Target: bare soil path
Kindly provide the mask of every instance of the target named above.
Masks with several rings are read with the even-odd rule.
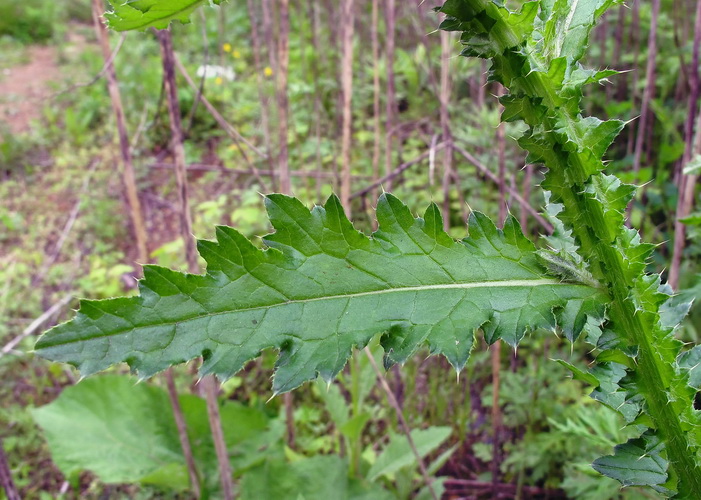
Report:
[[[34,46],[29,48],[28,63],[6,69],[0,77],[0,121],[7,125],[12,133],[18,134],[29,130],[32,121],[39,118],[46,99],[53,93],[48,83],[60,79],[61,73],[58,64],[58,55],[56,49],[51,46]]]

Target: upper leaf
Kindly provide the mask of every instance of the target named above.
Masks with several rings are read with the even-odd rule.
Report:
[[[575,62],[582,58],[585,49],[588,44],[589,33],[602,13],[616,3],[616,0],[547,0],[542,2],[541,18],[545,19],[542,35],[543,53],[548,60],[553,60],[562,57],[567,58],[570,62]]]
[[[117,31],[144,30],[148,28],[164,29],[168,27],[171,22],[175,20],[185,23],[190,22],[190,15],[200,6],[212,3],[219,4],[222,0],[110,0],[114,10],[105,14],[106,19],[109,27]]]
[[[323,206],[309,211],[297,199],[273,194],[265,202],[275,233],[264,238],[269,250],[260,250],[232,228],[218,227],[216,241],[199,241],[199,251],[208,263],[207,275],[188,275],[155,266],[145,266],[139,297],[95,301],[83,300],[78,317],[47,332],[36,344],[37,353],[47,358],[72,363],[87,375],[124,360],[144,378],[179,362],[205,356],[201,371],[229,378],[265,348],[274,347],[282,350],[273,384],[276,392],[288,391],[319,374],[329,380],[342,369],[354,346],[363,346],[376,334],[382,332],[387,364],[405,361],[424,342],[435,353],[442,353],[458,371],[465,365],[471,349],[475,330],[482,328],[489,343],[501,338],[515,346],[527,332],[539,328],[554,329],[558,323],[572,339],[582,330],[588,313],[600,317],[606,298],[598,288],[579,283],[566,283],[548,276],[537,260],[534,245],[523,236],[516,220],[510,217],[501,231],[481,213],[472,213],[469,225],[470,237],[457,243],[444,232],[440,213],[433,203],[422,218],[414,218],[406,206],[390,195],[382,195],[377,206],[379,229],[370,238],[354,229],[334,196]]]

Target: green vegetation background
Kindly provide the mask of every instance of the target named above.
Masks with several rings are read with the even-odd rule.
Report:
[[[13,78],[13,70],[31,61],[37,43],[52,49],[60,76],[47,83],[48,92],[35,105],[41,110],[28,130],[17,133],[8,121],[0,125],[0,335],[3,345],[18,335],[37,317],[67,296],[102,298],[133,292],[137,269],[118,167],[118,147],[109,98],[103,80],[85,86],[102,68],[87,1],[0,0],[0,81]],[[31,357],[31,337],[0,359],[0,432],[14,477],[26,498],[187,498],[179,459],[171,422],[158,413],[167,410],[160,379],[135,387],[123,368],[85,384],[86,395],[74,392],[75,372]],[[261,485],[283,477],[279,491],[295,492],[309,499],[343,493],[347,497],[427,498],[414,458],[403,446],[395,417],[365,360],[330,386],[309,384],[295,394],[295,448],[286,446],[280,400],[268,402],[273,353],[224,385],[225,415],[242,425],[227,430],[242,496],[261,499]],[[515,352],[504,351],[500,405],[504,413],[500,473],[503,482],[555,491],[572,498],[640,498],[641,491],[620,492],[618,484],[596,475],[588,463],[628,437],[616,415],[587,399],[585,386],[569,379],[563,367],[549,360],[558,357],[584,367],[590,360],[583,346],[571,348],[552,336],[539,335]],[[648,185],[631,212],[632,221],[658,248],[652,266],[659,271],[669,266],[677,192],[672,173],[684,150],[682,128],[688,111],[681,63],[692,54],[687,20],[666,0],[659,21],[656,81],[644,81],[649,7],[643,2],[638,39],[626,39],[618,64],[638,71],[618,77],[607,87],[592,89],[584,101],[596,114],[628,120],[638,116],[642,89],[654,84],[653,116],[639,181]],[[419,355],[403,370],[388,375],[410,425],[427,444],[422,450],[435,476],[490,482],[494,428],[490,412],[492,385],[488,351],[479,346],[469,369],[456,382],[444,360]],[[332,174],[315,181],[313,172],[335,173],[340,168],[339,39],[325,6],[293,2],[290,41],[290,166],[309,175],[293,178],[293,192],[308,205],[323,201],[335,188]],[[115,59],[149,231],[152,261],[166,266],[185,268],[177,227],[177,196],[165,153],[169,132],[161,88],[160,56],[156,40],[149,32],[128,34]],[[275,74],[267,65],[258,73],[254,67],[248,10],[234,1],[220,9],[205,9],[190,26],[174,25],[174,47],[192,75],[206,61],[234,69],[234,80],[206,78],[205,95],[240,133],[260,147],[264,140],[260,94],[273,103]],[[190,176],[195,236],[210,239],[215,224],[230,224],[249,237],[268,231],[257,178],[226,171],[247,168],[240,148],[235,147],[202,105],[194,106],[196,93],[180,80],[179,98],[187,131],[187,162],[214,166]],[[427,151],[441,128],[435,79],[441,66],[441,49],[431,8],[408,3],[400,8],[394,68],[400,112],[391,164],[398,165]],[[489,86],[484,107],[477,103],[485,69],[480,63],[456,57],[448,61],[452,77],[451,126],[455,141],[495,173],[499,165],[494,141],[500,113]],[[357,31],[353,102],[354,124],[352,159],[355,192],[371,183],[373,147],[373,60],[369,50],[370,6],[363,4]],[[463,237],[467,205],[498,219],[499,188],[463,159],[455,159],[459,179],[449,192],[450,234]],[[417,212],[433,200],[445,207],[439,160],[426,159],[406,170],[392,191]],[[689,297],[699,296],[699,217],[690,222],[681,289]],[[54,443],[76,423],[89,444],[122,443],[95,449],[91,472]],[[588,56],[590,65],[607,66],[612,59],[619,12],[615,10],[598,30]],[[525,181],[524,154],[510,138],[519,132],[506,124],[508,182],[521,193]],[[630,133],[625,131],[609,153],[610,169],[632,183]],[[58,406],[44,407],[63,393],[77,404],[93,404],[113,422],[111,434],[85,410],[69,417]],[[185,393],[198,392],[187,366],[176,371],[193,427],[203,422],[202,400]],[[368,233],[372,228],[373,195],[354,201],[354,223]],[[124,443],[145,443],[155,435],[162,437],[150,448],[167,467],[153,467],[154,456],[135,457]],[[682,337],[698,342],[701,312],[697,306],[684,325]],[[215,470],[211,446],[203,437],[199,464]],[[0,103],[8,118],[21,95],[3,94]],[[529,202],[538,208],[544,204],[541,192],[533,189]],[[219,484],[213,474],[204,481],[214,498]],[[532,235],[544,231],[529,217],[524,229]],[[123,407],[118,413],[106,393],[118,394]],[[66,308],[49,319],[58,322],[73,314]],[[386,66],[384,55],[378,62],[383,89]],[[535,186],[542,177],[536,168],[530,181]],[[313,45],[314,28],[321,41]],[[450,492],[457,487],[438,482]],[[112,34],[113,47],[121,36]]]

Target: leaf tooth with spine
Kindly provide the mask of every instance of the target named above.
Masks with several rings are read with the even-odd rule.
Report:
[[[571,150],[580,153],[588,152],[591,156],[588,160],[592,162],[600,161],[600,160],[623,128],[624,124],[621,120],[609,120],[603,121],[594,117],[583,117],[579,116],[573,121],[569,121],[559,120],[558,125],[557,132],[566,136],[568,145],[571,143],[573,147]]]
[[[606,228],[611,242],[620,234],[625,218],[625,210],[629,202],[631,201],[636,190],[635,186],[622,183],[616,176],[600,174],[598,175],[592,175],[584,186],[583,191],[589,197],[599,202],[602,206],[605,217]]]

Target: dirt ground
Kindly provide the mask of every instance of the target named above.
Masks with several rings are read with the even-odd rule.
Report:
[[[10,131],[16,134],[28,131],[32,121],[39,118],[47,98],[51,96],[53,92],[49,86],[49,82],[60,79],[60,71],[57,60],[57,53],[54,47],[48,46],[34,46],[29,49],[28,59],[31,62],[3,70],[0,80],[0,120],[8,126]]]

